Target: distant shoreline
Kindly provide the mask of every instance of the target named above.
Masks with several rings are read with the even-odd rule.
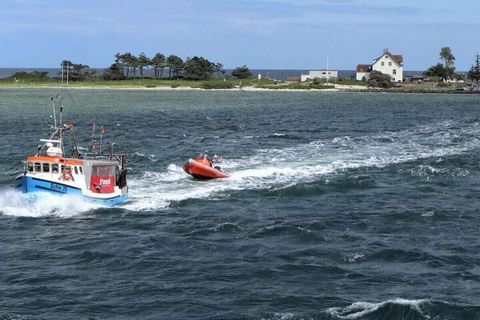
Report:
[[[243,79],[232,78],[201,80],[171,79],[157,79],[143,78],[120,80],[92,80],[70,81],[68,86],[57,79],[9,79],[0,79],[0,89],[48,89],[59,90],[66,88],[74,90],[152,91],[212,91],[265,92],[365,92],[420,93],[470,93],[466,84],[441,83],[433,82],[405,82],[397,84],[389,88],[368,87],[369,82],[347,79],[339,79],[328,83],[318,79],[303,82],[295,81],[278,81],[270,79],[255,79],[251,78]]]
[[[306,92],[338,92],[342,90],[334,88],[328,89],[294,89],[280,88],[276,89],[266,88],[260,88],[251,86],[247,86],[240,88],[217,88],[209,89],[194,87],[183,86],[175,87],[164,86],[150,87],[128,87],[106,86],[64,86],[66,87],[58,86],[4,86],[0,85],[0,90],[3,89],[54,89],[59,90],[63,89],[76,90],[100,90],[123,91],[223,91],[256,92]]]
[[[0,90],[5,89],[17,90],[28,89],[50,89],[59,90],[63,89],[76,90],[99,90],[122,91],[170,91],[174,92],[187,91],[214,91],[249,92],[348,92],[352,93],[356,92],[361,93],[415,93],[419,94],[423,93],[434,94],[479,94],[479,92],[457,91],[450,88],[437,88],[433,89],[429,88],[409,87],[400,87],[387,89],[379,88],[372,88],[364,86],[352,85],[341,85],[335,84],[334,87],[321,89],[313,88],[283,88],[280,86],[276,88],[265,88],[253,86],[249,86],[229,88],[214,88],[208,89],[199,87],[183,86],[172,87],[168,86],[156,86],[152,87],[142,86],[128,86],[90,85],[73,85],[69,86],[53,85],[22,85],[4,84],[0,83]]]

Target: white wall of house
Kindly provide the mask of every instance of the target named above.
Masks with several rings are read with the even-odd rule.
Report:
[[[338,71],[332,70],[313,70],[306,74],[307,75],[303,74],[301,76],[301,81],[303,82],[308,80],[312,80],[316,78],[321,79],[327,79],[338,78]]]
[[[393,82],[403,82],[403,66],[401,65],[394,59],[388,54],[384,54],[384,55],[374,62],[372,66],[372,70],[378,71],[382,73],[390,76]]]
[[[360,81],[364,80],[368,80],[369,78],[370,73],[368,72],[356,72],[356,80]]]

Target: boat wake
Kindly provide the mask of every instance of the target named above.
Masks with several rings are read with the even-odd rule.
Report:
[[[464,126],[448,121],[397,132],[387,132],[369,136],[351,137],[347,136],[315,141],[287,148],[277,149],[259,149],[252,156],[226,160],[224,169],[231,174],[231,178],[204,182],[195,181],[185,174],[180,165],[170,164],[165,172],[158,173],[147,170],[140,176],[130,179],[129,202],[121,207],[131,210],[154,210],[167,207],[173,202],[191,199],[209,198],[216,199],[227,197],[229,192],[243,190],[282,189],[302,183],[314,182],[320,179],[328,180],[330,176],[343,173],[353,169],[369,167],[384,167],[394,164],[430,158],[450,156],[467,152],[476,148],[480,145],[477,137],[480,129],[476,122]]]
[[[22,217],[32,217],[55,216],[67,218],[99,208],[99,206],[92,203],[87,202],[81,197],[69,195],[58,196],[53,194],[40,192],[34,193],[24,193],[12,189],[8,190],[0,190],[0,214]]]

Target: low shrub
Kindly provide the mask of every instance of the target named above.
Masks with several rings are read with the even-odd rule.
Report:
[[[230,89],[234,88],[234,86],[232,82],[228,81],[207,81],[209,82],[204,82],[201,87],[204,89]]]

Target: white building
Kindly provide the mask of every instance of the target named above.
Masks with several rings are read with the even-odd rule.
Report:
[[[356,65],[356,80],[368,80],[369,76],[372,71],[378,71],[382,73],[390,76],[392,82],[403,82],[403,55],[393,55],[386,49],[381,56],[374,60],[373,64],[369,65],[361,64]]]
[[[303,82],[308,80],[312,80],[316,78],[319,79],[325,79],[329,80],[333,78],[338,78],[338,71],[330,70],[313,70],[306,74],[302,74],[301,77],[301,81]]]

